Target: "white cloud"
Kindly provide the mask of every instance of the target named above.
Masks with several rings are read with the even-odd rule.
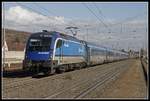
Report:
[[[146,23],[146,20],[139,19],[135,19],[137,20],[133,20],[126,23],[129,24],[134,24],[138,25]]]
[[[38,13],[31,12],[27,10],[20,7],[21,6],[15,6],[17,7],[12,7],[8,9],[10,10],[6,11],[6,20],[15,22],[19,24],[28,24],[30,22],[36,20],[34,19],[39,20],[39,18],[43,19],[44,17],[41,15],[36,14]]]
[[[65,20],[64,17],[60,16],[59,17],[55,16],[45,16],[32,11],[30,11],[27,9],[23,8],[20,6],[14,6],[16,7],[12,7],[8,9],[5,13],[5,17],[6,21],[10,23],[10,22],[14,24],[14,25],[17,24],[18,24],[18,28],[21,25],[42,25],[40,26],[44,25],[49,26],[50,24],[59,25],[65,24]]]
[[[139,45],[141,41],[140,39],[144,40],[144,38],[142,38],[144,32],[141,31],[141,32],[138,30],[143,30],[146,25],[146,20],[139,20],[139,19],[128,22],[124,24],[123,25],[122,30],[123,32],[121,34],[121,26],[119,25],[108,27],[111,29],[112,33],[108,33],[108,30],[103,24],[96,20],[91,19],[83,19],[85,20],[77,19],[76,20],[72,19],[66,18],[62,16],[45,16],[41,14],[34,12],[20,6],[13,6],[15,7],[10,7],[9,9],[5,11],[5,26],[8,28],[12,29],[28,31],[32,32],[36,32],[40,31],[44,29],[49,30],[55,30],[63,32],[68,32],[64,30],[68,25],[73,26],[75,26],[76,25],[80,30],[78,33],[77,37],[85,40],[87,37],[87,27],[85,27],[85,25],[89,25],[88,28],[88,39],[89,41],[97,43],[97,42],[111,46],[113,43],[116,44],[120,38],[120,46],[125,46],[124,44],[126,43],[126,49],[129,44],[130,40],[131,41],[136,43],[132,45]],[[108,26],[111,22],[113,24],[118,22],[120,22],[114,19],[106,19],[105,22]],[[134,32],[135,36],[138,36],[138,38],[134,39],[131,40],[133,32],[131,31],[136,30],[138,31],[135,34]],[[71,33],[66,33],[69,34]]]

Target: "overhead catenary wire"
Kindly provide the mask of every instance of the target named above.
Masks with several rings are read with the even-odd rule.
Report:
[[[29,9],[33,11],[34,12],[38,13],[50,19],[52,18],[48,16],[32,8],[27,6],[20,3],[15,2],[17,3],[15,4],[17,4],[24,7]],[[41,8],[51,14],[53,12],[49,12],[49,10],[45,9],[45,8],[40,6],[40,8]],[[60,31],[65,32],[64,29],[54,28],[55,30],[58,29]],[[44,26],[49,27],[45,25],[39,25],[41,26],[39,27]],[[70,24],[66,24],[66,26],[70,26]],[[37,26],[40,26],[38,25],[34,24]],[[54,12],[53,15],[55,15]],[[58,23],[60,22],[58,21],[57,19]],[[72,24],[74,24],[76,26],[73,22]],[[22,25],[25,26],[27,25]],[[36,6],[37,6],[37,5],[36,4]],[[38,7],[39,7],[39,6],[38,5]]]
[[[17,3],[15,4],[17,4],[24,7],[29,9],[33,11],[46,17],[49,19],[50,19],[52,18],[38,11],[33,9],[33,8],[27,6],[20,3],[15,2]],[[56,28],[60,30],[62,29]],[[46,25],[45,24],[45,26],[46,26]]]
[[[143,15],[142,14],[138,14],[134,16],[130,17],[127,18],[120,22],[114,24],[108,25],[111,26],[118,25],[129,22],[130,21],[135,19],[136,18],[137,18],[146,14],[146,12],[144,12]]]
[[[46,17],[48,17],[49,18],[48,16],[36,10],[35,10],[32,8],[19,3],[17,3],[17,4],[32,10],[33,11],[45,16]],[[51,11],[50,11],[43,7],[38,5],[39,4],[34,3],[36,6],[50,14],[53,15],[58,16],[55,14]],[[66,26],[70,26],[70,24],[66,24]],[[72,24],[76,26],[73,22]],[[50,18],[50,19],[51,19],[52,18]]]
[[[124,19],[123,21],[116,23],[113,24],[113,23],[107,26],[112,27],[119,25],[120,26],[121,24],[121,26],[126,23],[128,23],[128,22],[136,19],[137,18],[146,14],[146,12],[143,12],[145,13],[134,15],[136,16],[132,16]]]
[[[57,16],[59,15],[57,15],[48,9],[45,8],[45,7],[38,5],[40,4],[34,3],[37,7],[43,10],[52,15]],[[65,28],[66,30],[67,26],[74,28],[73,26],[75,26],[76,28],[77,25],[73,23],[72,22],[72,26],[69,24],[65,24],[66,28]],[[71,30],[70,30],[71,32],[73,31]],[[77,32],[77,31],[78,30],[74,31]],[[64,26],[64,25],[63,24],[63,26]],[[73,33],[72,32],[72,34],[73,34]]]
[[[55,16],[59,16],[57,15],[51,11],[45,8],[44,7],[39,5],[40,4],[34,3],[36,6],[42,9],[48,13],[54,15]],[[65,24],[68,26],[70,26],[70,24]],[[73,22],[72,24],[75,26],[76,26]],[[72,18],[71,17],[71,19],[72,19]]]
[[[110,31],[110,30],[106,24],[93,12],[85,3],[81,3],[94,15],[106,28]]]
[[[104,18],[106,19],[106,15],[105,17],[101,10],[96,4],[97,3],[93,3],[93,4],[99,13],[99,14],[101,17],[103,21],[105,21]],[[110,21],[109,23],[107,19],[107,23],[111,24]],[[110,31],[109,32],[110,34]]]
[[[108,27],[112,27],[117,25],[121,25],[121,27],[123,23],[126,23],[132,20],[135,20],[133,19],[140,17],[138,16],[142,16],[142,14],[137,14],[137,15],[130,17],[127,18],[120,22],[114,24],[112,23],[109,24]],[[106,18],[107,17],[103,15],[101,10],[99,8],[94,2],[93,4],[97,9],[99,11],[99,15],[100,14],[104,17]],[[143,13],[146,14],[146,12]]]
[[[119,22],[119,23],[112,24],[108,26],[107,27],[111,27],[112,26],[118,25],[123,23],[125,23],[129,21],[133,20],[138,17],[141,16],[141,14],[140,15],[136,15],[137,16],[130,17],[124,20],[123,20],[123,22]],[[96,15],[96,14],[93,13],[93,11],[87,5],[83,3],[84,6],[86,6],[86,8],[88,8],[88,10],[95,16],[98,18]],[[105,27],[106,27],[106,26]]]
[[[101,15],[103,19],[105,18],[106,20],[106,17],[102,12],[100,8],[95,4],[97,3],[93,3],[94,7],[95,6],[99,13],[99,15]],[[108,21],[108,20],[107,21],[108,23],[112,24],[109,22]]]
[[[45,8],[41,6],[36,3],[33,3],[33,4],[42,9],[48,13],[53,15],[56,16],[56,14],[49,10],[48,10]]]
[[[17,2],[15,3],[17,4],[24,7],[29,9],[33,11],[42,15],[48,17],[48,16],[32,8],[27,6]]]

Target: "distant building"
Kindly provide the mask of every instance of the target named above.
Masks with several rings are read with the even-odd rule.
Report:
[[[147,50],[141,49],[140,52],[140,57],[143,58],[148,58],[147,54]]]
[[[5,58],[4,52],[8,51],[8,47],[6,41],[5,41],[4,45],[2,47],[2,67],[4,62],[4,56]]]
[[[138,59],[139,55],[139,54],[138,50],[137,52],[132,50],[128,50],[130,51],[127,53],[129,53],[129,57],[132,58],[136,58],[137,57]]]
[[[27,48],[24,48],[24,53],[26,49]]]
[[[2,45],[2,60],[4,56],[4,50],[5,52],[8,51],[8,47],[6,41],[5,42],[3,47]]]
[[[6,41],[5,42],[3,47],[2,45],[2,53],[5,49],[5,51],[8,51],[8,47]]]

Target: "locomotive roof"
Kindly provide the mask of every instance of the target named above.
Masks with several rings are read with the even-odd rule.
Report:
[[[75,41],[81,42],[83,40],[80,40],[75,37],[61,33],[59,33],[60,37],[66,39],[70,40]]]
[[[83,42],[83,41],[78,39],[75,37],[68,35],[66,35],[66,34],[54,31],[45,31],[43,32],[39,32],[31,34],[31,37],[39,37],[41,35],[51,35],[53,38],[53,36],[56,37],[64,38],[65,39],[79,42]]]
[[[63,38],[69,40],[80,42],[85,42],[89,45],[98,47],[108,49],[106,50],[117,52],[127,54],[124,52],[120,52],[122,51],[112,49],[101,45],[97,45],[93,43],[84,41],[82,40],[80,40],[75,37],[68,35],[66,35],[66,34],[54,31],[42,31],[44,32],[39,32],[31,34],[31,37],[39,37],[41,35],[51,35],[51,36]]]
[[[101,48],[107,49],[107,51],[110,51],[122,54],[127,54],[127,53],[117,50],[107,47],[101,45],[97,45],[93,43],[89,42],[87,42],[88,45],[95,46]]]
[[[93,43],[89,42],[86,43],[89,45],[99,47],[103,48],[107,48],[101,45],[97,45]]]

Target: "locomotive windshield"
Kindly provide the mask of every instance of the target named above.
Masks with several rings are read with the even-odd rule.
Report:
[[[28,50],[31,51],[42,51],[40,52],[45,51],[49,51],[52,38],[50,37],[40,37],[36,38],[30,38],[29,43],[29,45]]]

